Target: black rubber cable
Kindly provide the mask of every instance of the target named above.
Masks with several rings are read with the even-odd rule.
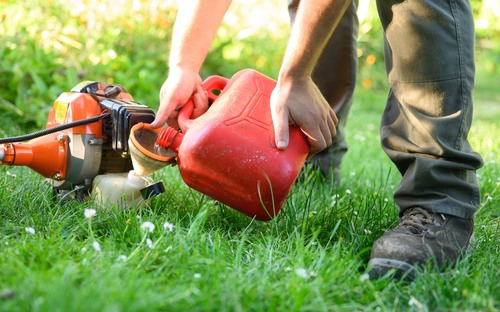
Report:
[[[103,113],[101,115],[84,119],[61,125],[51,128],[45,129],[29,134],[20,136],[4,138],[0,138],[0,144],[7,143],[13,143],[25,141],[29,140],[53,133],[75,127],[96,122],[109,116],[111,113]],[[115,85],[103,94],[99,94],[89,88],[86,88],[86,92],[92,96],[97,102],[101,103],[100,95],[106,98],[113,97],[117,96],[122,91],[119,87]]]
[[[25,141],[40,137],[46,135],[53,133],[71,128],[96,122],[109,116],[111,113],[103,113],[101,115],[84,119],[61,125],[46,129],[41,130],[30,134],[20,136],[4,138],[0,138],[0,144],[5,143],[12,143]]]

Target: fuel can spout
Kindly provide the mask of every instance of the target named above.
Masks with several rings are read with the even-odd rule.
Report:
[[[176,153],[178,153],[180,145],[181,145],[184,134],[183,133],[178,131],[172,127],[166,127],[164,128],[163,128],[161,132],[160,132],[156,141],[156,145],[157,145],[163,148],[168,149]]]
[[[171,151],[168,149],[160,149],[157,143],[159,135],[163,134],[165,130],[159,129],[153,129],[150,124],[142,123],[138,123],[131,128],[129,140],[130,153],[135,173],[141,176],[145,177],[158,170],[168,165],[172,165],[176,163],[176,150]],[[179,139],[176,141],[179,146],[182,134],[180,133]],[[173,135],[178,132],[172,128],[171,128],[174,133]]]
[[[50,178],[56,180],[63,180],[66,175],[68,159],[68,136],[60,133],[53,133],[53,134],[34,139],[25,143],[12,143],[0,144],[0,164],[14,166],[26,166],[30,168],[46,178]]]

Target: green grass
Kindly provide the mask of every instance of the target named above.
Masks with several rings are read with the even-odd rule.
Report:
[[[500,102],[496,30],[491,16],[490,27],[478,29],[478,71],[476,92],[475,122],[470,135],[472,145],[484,157],[485,165],[479,172],[483,202],[476,216],[474,253],[444,274],[427,269],[411,284],[385,279],[367,281],[365,271],[372,243],[396,222],[398,212],[391,196],[399,181],[398,173],[380,148],[378,127],[387,92],[359,88],[348,124],[349,151],[342,167],[343,185],[337,188],[322,183],[309,171],[304,172],[305,182],[296,185],[279,217],[268,223],[254,221],[191,190],[182,182],[175,166],[154,174],[155,180],[163,180],[167,191],[141,210],[99,209],[91,220],[85,218],[84,209],[96,208],[92,202],[53,201],[49,187],[43,178],[26,167],[0,167],[0,311],[409,311],[500,311],[499,265],[500,169],[499,162]],[[0,82],[0,138],[40,130],[55,98],[81,80],[91,79],[124,85],[137,101],[156,108],[159,88],[165,76],[165,57],[175,10],[161,1],[121,1],[118,7],[114,1],[22,1],[6,0],[0,6]],[[285,29],[270,33],[280,22],[255,25],[254,18],[240,18],[255,27],[241,39],[240,24],[224,25],[204,66],[202,74],[232,75],[236,68],[252,67],[271,75],[277,73],[286,39]],[[380,89],[385,89],[380,25],[374,9],[360,27],[360,80]],[[149,234],[140,228],[144,222],[154,222],[155,230]],[[235,13],[242,17],[250,16],[247,6],[241,6]],[[257,0],[253,8],[273,3],[279,2]],[[165,222],[174,224],[172,233],[162,229]],[[378,58],[375,64],[365,62],[371,53]],[[482,1],[472,1],[478,15]]]
[[[342,167],[343,185],[337,188],[319,181],[309,169],[304,172],[305,181],[296,185],[281,214],[269,223],[254,221],[197,193],[184,185],[175,167],[168,167],[154,174],[154,179],[164,181],[166,193],[156,198],[141,210],[125,210],[112,207],[97,210],[97,215],[91,219],[84,218],[84,208],[95,208],[91,202],[54,201],[43,178],[26,167],[0,167],[0,311],[407,311],[495,311],[500,309],[499,265],[500,167],[498,163],[500,147],[498,139],[500,113],[496,77],[482,74],[478,76],[475,123],[471,135],[472,145],[484,156],[485,166],[479,172],[483,202],[477,214],[475,252],[442,275],[428,268],[411,284],[387,279],[367,280],[365,270],[372,243],[397,221],[397,209],[391,196],[399,181],[398,174],[379,146],[378,126],[385,99],[385,91],[369,91],[359,88],[348,125],[348,135],[351,148]],[[153,222],[156,228],[150,233],[140,229],[145,221]],[[166,221],[175,226],[171,232],[162,228]],[[94,248],[93,242],[99,242],[100,252]],[[9,123],[2,129],[8,135]],[[26,228],[35,229],[33,235]]]

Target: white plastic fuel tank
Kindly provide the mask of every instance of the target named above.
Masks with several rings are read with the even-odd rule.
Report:
[[[139,206],[146,201],[141,194],[141,190],[153,184],[153,180],[150,178],[137,175],[133,169],[127,173],[113,173],[96,176],[93,181],[92,195],[96,202],[101,205],[111,205],[115,204],[119,207],[125,206],[131,208]]]

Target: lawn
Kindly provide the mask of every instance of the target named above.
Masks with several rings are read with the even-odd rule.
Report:
[[[378,124],[386,93],[359,88],[347,129],[351,147],[342,169],[343,185],[337,188],[321,182],[310,169],[304,171],[304,181],[295,186],[281,214],[271,222],[258,222],[209,199],[184,185],[175,166],[154,173],[154,179],[164,181],[167,192],[151,201],[142,209],[130,210],[112,206],[102,209],[89,202],[53,201],[48,183],[30,169],[21,167],[0,167],[0,220],[0,311],[305,311],[381,311],[404,310],[427,311],[496,311],[499,307],[499,203],[500,167],[498,163],[499,99],[492,75],[478,75],[475,122],[470,138],[473,146],[484,156],[485,166],[479,172],[483,202],[477,214],[475,229],[475,252],[442,275],[426,267],[420,277],[410,284],[389,279],[368,280],[365,271],[371,245],[382,232],[395,224],[397,211],[391,197],[400,177],[379,147]],[[94,217],[86,218],[85,209],[97,209]]]
[[[379,146],[379,123],[386,96],[380,27],[374,16],[364,20],[360,28],[360,78],[347,128],[347,136],[350,148],[342,167],[342,185],[325,184],[310,168],[305,168],[299,183],[295,185],[280,215],[268,223],[253,220],[187,187],[182,180],[176,167],[168,167],[154,173],[153,179],[164,183],[167,192],[149,201],[142,209],[124,209],[118,206],[99,207],[90,200],[82,202],[54,199],[50,187],[44,178],[28,168],[0,166],[0,311],[343,311],[500,311],[500,233],[499,229],[500,211],[500,101],[497,44],[485,30],[499,31],[495,26],[479,28],[478,71],[476,84],[474,124],[470,134],[471,145],[484,157],[484,167],[477,172],[481,185],[482,203],[476,215],[474,252],[443,274],[426,267],[412,284],[385,278],[374,280],[367,279],[366,266],[372,244],[383,232],[396,224],[398,211],[392,196],[399,182],[399,174]],[[168,41],[174,15],[169,1],[119,1],[84,1],[91,10],[75,1],[22,2],[7,0],[2,2],[0,36],[5,44],[0,45],[0,137],[29,133],[42,127],[52,103],[61,92],[69,90],[79,81],[93,79],[123,84],[139,102],[156,108],[159,89],[164,78],[165,45]],[[275,33],[276,24],[266,24],[255,30],[237,32],[237,27],[229,23],[223,28],[203,69],[203,75],[233,73],[245,66],[276,73],[286,37],[283,31]],[[272,2],[258,0],[259,6]],[[473,0],[476,6],[484,2]]]

